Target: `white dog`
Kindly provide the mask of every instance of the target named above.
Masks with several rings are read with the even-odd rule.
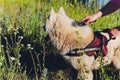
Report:
[[[65,59],[67,62],[71,64],[73,68],[79,71],[79,75],[78,78],[86,80],[93,80],[93,75],[92,70],[100,68],[101,62],[103,63],[103,66],[105,66],[109,64],[112,62],[116,69],[120,69],[120,36],[116,37],[116,39],[112,40],[111,38],[109,41],[109,34],[104,32],[100,32],[99,36],[100,35],[104,36],[102,39],[104,40],[100,40],[98,35],[98,40],[102,41],[106,40],[108,40],[103,43],[101,42],[98,43],[96,48],[96,45],[91,48],[91,46],[89,46],[93,41],[95,37],[95,35],[92,29],[87,25],[83,25],[85,26],[80,25],[72,19],[71,19],[68,17],[66,15],[62,7],[58,10],[60,11],[58,13],[55,13],[52,7],[51,12],[47,20],[46,21],[46,31],[49,35],[51,41],[56,48],[59,52]],[[99,51],[102,50],[104,56],[105,57],[98,56],[96,60],[95,60],[94,56],[92,56],[95,52]],[[101,48],[106,49],[108,50],[103,50]],[[99,49],[99,47],[98,45],[101,45]]]

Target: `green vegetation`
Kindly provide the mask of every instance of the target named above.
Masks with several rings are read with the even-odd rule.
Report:
[[[48,71],[48,70],[45,66],[45,56],[51,53],[56,53],[56,52],[51,46],[49,42],[45,40],[46,33],[44,32],[43,28],[42,28],[45,23],[46,19],[48,16],[50,12],[51,7],[53,7],[57,13],[59,7],[63,6],[67,15],[72,18],[78,21],[88,14],[92,14],[98,10],[96,6],[94,7],[86,7],[81,4],[81,1],[74,0],[74,3],[69,0],[0,0],[0,49],[0,80],[39,80],[37,79],[46,80],[52,80],[63,79],[67,80],[68,79],[66,76],[70,77],[69,76],[68,70],[61,71],[52,71],[54,72]],[[100,19],[95,23],[90,25],[93,29],[94,30],[100,30],[108,28],[111,28],[120,25],[120,15],[119,17],[120,11],[115,12],[115,13]],[[101,70],[96,74],[100,75],[102,80],[119,80],[118,74],[113,74],[115,73],[113,69],[108,67],[104,67],[106,68],[101,68]],[[25,58],[27,60],[23,61],[22,60],[24,55],[31,58],[30,60]],[[31,66],[32,63],[32,69],[27,69],[27,65]],[[32,71],[29,70],[34,70],[34,75],[31,76]],[[112,72],[110,76],[109,77],[108,72]],[[25,64],[20,62],[24,62],[27,61],[27,63]],[[28,63],[31,62],[31,64]]]

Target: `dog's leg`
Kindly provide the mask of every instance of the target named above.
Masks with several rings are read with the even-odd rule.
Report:
[[[79,65],[80,65],[80,74],[81,74],[80,78],[81,76],[80,80],[93,80],[93,74],[91,68],[91,64],[93,63],[94,59],[94,57],[89,57],[91,56],[84,55],[83,57],[82,55],[81,61]]]

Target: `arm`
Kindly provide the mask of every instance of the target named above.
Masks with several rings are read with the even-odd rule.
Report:
[[[106,6],[105,6],[99,11],[97,11],[102,13],[103,14],[99,16],[105,16],[112,13],[118,9],[119,9],[119,7],[110,1],[111,2],[108,2]]]
[[[110,1],[111,2],[108,2],[106,6],[105,6],[100,10],[96,13],[92,15],[87,16],[80,21],[82,22],[86,22],[86,24],[89,24],[93,22],[99,18],[107,15],[112,13],[118,9],[119,7]]]

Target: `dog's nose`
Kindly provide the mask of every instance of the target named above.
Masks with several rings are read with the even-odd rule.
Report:
[[[44,31],[46,31],[46,25],[43,26]]]

